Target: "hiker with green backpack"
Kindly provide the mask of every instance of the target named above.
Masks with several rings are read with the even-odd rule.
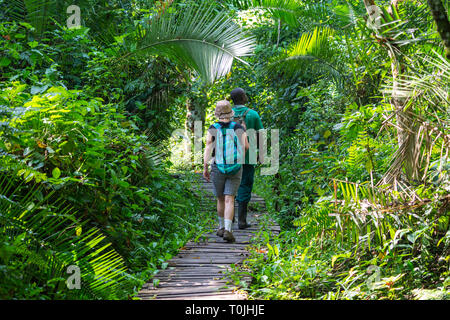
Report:
[[[244,127],[237,123],[231,120],[234,115],[230,102],[226,100],[221,100],[216,105],[215,116],[219,121],[210,126],[207,133],[206,142],[206,146],[204,154],[204,169],[203,176],[208,182],[212,179],[214,195],[217,197],[217,209],[219,224],[217,235],[228,242],[234,242],[235,239],[232,233],[232,223],[234,216],[234,205],[235,199],[241,180],[246,151],[249,147],[247,136]],[[211,164],[211,174],[209,171],[209,161],[213,160]]]
[[[251,195],[254,181],[255,167],[256,163],[251,163],[249,160],[249,156],[252,151],[255,155],[258,148],[259,142],[259,135],[256,133],[256,145],[251,144],[249,147],[251,152],[246,152],[245,161],[243,165],[243,170],[241,182],[236,199],[238,203],[238,225],[239,229],[245,229],[251,226],[247,221],[248,204],[251,199]],[[248,98],[245,92],[242,88],[237,88],[232,90],[230,95],[234,105],[233,110],[235,114],[232,120],[242,125],[246,130],[253,130],[256,132],[263,129],[262,122],[258,112],[245,106],[248,102]],[[260,157],[259,157],[260,161],[264,160]],[[250,135],[250,131],[249,131],[248,135]]]

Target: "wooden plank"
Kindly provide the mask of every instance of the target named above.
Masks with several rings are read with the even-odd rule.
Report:
[[[193,253],[191,254],[204,253],[210,252],[213,253],[248,253],[248,250],[243,249],[239,248],[221,247],[212,247],[206,246],[204,247],[193,247],[183,250],[180,251],[179,254],[186,254]]]
[[[198,295],[192,296],[179,296],[163,297],[157,299],[159,300],[246,300],[245,296],[240,297],[239,295],[235,294],[223,294],[219,295],[218,294],[214,295],[208,295],[202,296]]]
[[[185,254],[187,255],[180,254],[168,261],[189,260],[210,260],[215,261],[227,259],[243,259],[249,256],[247,255],[249,254],[236,254],[228,253],[230,254],[224,253],[215,253],[207,252],[200,255],[196,254]]]
[[[177,271],[173,272],[164,273],[158,274],[153,277],[154,279],[158,279],[172,277],[200,277],[204,276],[219,277],[224,277],[228,274],[227,273],[229,270],[224,271],[223,269],[221,270],[202,270],[207,268],[201,268],[201,270],[195,271],[183,271],[179,269],[185,269],[181,266],[177,268]]]
[[[240,233],[239,231],[235,230],[232,231],[234,238],[235,236],[236,241],[241,238],[251,238],[251,237],[256,235],[256,233],[243,233],[245,232]],[[218,240],[222,242],[229,243],[221,237],[220,237],[215,234],[209,233],[201,236],[201,238],[211,239]]]
[[[181,272],[185,272],[196,271],[196,269],[194,268],[182,268],[174,267],[170,267],[164,270],[160,270],[160,272],[170,272],[174,271]],[[223,266],[211,266],[205,267],[200,271],[204,272],[209,270],[211,271],[215,270],[216,271],[225,271],[230,267],[226,265]]]
[[[201,248],[203,249],[193,251],[189,250],[184,251],[184,250],[179,252],[178,255],[187,256],[240,256],[245,256],[247,251],[241,250],[232,250],[225,248],[221,248],[221,251],[212,251],[210,250],[215,248]],[[216,248],[216,250],[220,250],[218,249]]]
[[[208,269],[212,267],[222,268],[229,268],[230,266],[230,264],[226,263],[212,263],[214,264],[208,263],[192,263],[188,264],[180,262],[175,266],[170,266],[173,267],[191,267],[196,266],[199,268],[208,268]],[[201,271],[200,269],[199,271]]]
[[[167,262],[170,267],[177,267],[177,264],[194,264],[196,263],[200,265],[206,265],[210,264],[219,265],[234,264],[239,263],[246,259],[249,256],[242,256],[226,257],[224,258],[220,257],[208,258],[210,257],[195,258],[191,258],[187,256],[183,257],[177,257],[168,261]]]
[[[204,275],[196,274],[189,274],[185,275],[177,274],[173,274],[175,275],[170,275],[162,277],[155,277],[152,279],[156,279],[160,281],[160,283],[164,283],[181,280],[180,281],[184,280],[201,281],[209,281],[213,280],[222,281],[228,281],[230,280],[226,275],[222,274],[208,274]],[[149,282],[144,286],[150,286],[154,284]]]
[[[245,259],[233,259],[235,260],[227,259],[229,260],[215,261],[200,261],[200,262],[195,260],[181,261],[177,261],[169,262],[169,265],[172,266],[183,267],[196,266],[200,267],[214,265],[225,265],[223,264],[230,265],[234,264],[233,265],[239,264]]]
[[[201,249],[183,250],[179,251],[178,255],[188,256],[186,255],[199,256],[207,255],[216,256],[224,256],[231,255],[236,256],[241,255],[245,255],[247,251],[246,250],[242,250],[222,247],[223,248],[203,247]],[[211,251],[215,249],[220,251]]]
[[[227,272],[220,272],[220,270],[213,271],[211,270],[202,271],[200,270],[196,272],[193,271],[185,272],[178,270],[179,271],[168,273],[158,274],[153,277],[153,279],[173,278],[175,277],[179,278],[186,277],[216,277],[218,278],[227,276]],[[182,268],[177,268],[180,269]]]
[[[246,295],[240,293],[234,292],[220,292],[212,295],[208,293],[204,293],[204,294],[201,293],[189,295],[189,294],[180,295],[160,296],[159,295],[158,299],[163,300],[244,300],[246,299]]]
[[[140,292],[140,296],[157,295],[157,296],[168,295],[194,294],[203,293],[217,293],[221,291],[226,291],[231,292],[237,288],[235,287],[219,284],[217,285],[211,285],[198,287],[186,288],[162,288],[158,290],[151,290],[147,289]]]
[[[221,243],[201,241],[193,242],[195,241],[190,241],[185,244],[185,247],[188,247],[193,246],[201,248],[201,247],[210,246],[217,246],[222,245],[220,246],[225,246],[228,248],[244,248],[248,246],[248,244],[236,243],[221,242]]]
[[[244,255],[232,255],[224,256],[220,255],[214,256],[211,255],[205,256],[178,255],[167,262],[170,267],[170,263],[183,262],[204,263],[235,263],[232,261],[240,261],[245,259],[249,256],[248,255],[242,256]]]
[[[153,282],[153,279],[157,279],[161,281],[177,280],[188,279],[206,280],[217,279],[221,280],[225,279],[227,280],[229,279],[227,274],[213,273],[198,274],[192,273],[187,273],[185,274],[181,273],[179,274],[168,274],[159,276],[155,276],[152,280]]]
[[[161,289],[168,288],[181,288],[179,287],[187,288],[205,286],[224,286],[230,281],[228,280],[224,280],[198,279],[194,279],[191,278],[187,279],[182,279],[175,281],[173,280],[164,282],[160,282],[157,287],[154,287],[153,285],[148,288],[145,289],[148,290],[153,290],[157,291]]]
[[[214,269],[215,265],[209,265],[208,267],[204,267],[198,270],[190,270],[190,268],[188,267],[179,267],[177,266],[175,271],[160,273],[154,276],[154,278],[170,276],[177,275],[184,275],[201,276],[206,274],[213,275],[222,276],[224,275],[229,271],[222,268],[215,268]],[[189,269],[185,272],[184,269]],[[195,267],[191,268],[195,269]]]

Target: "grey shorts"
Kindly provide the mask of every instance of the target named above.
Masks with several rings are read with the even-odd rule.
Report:
[[[241,182],[242,174],[243,169],[242,168],[234,175],[226,175],[220,172],[214,162],[211,166],[211,179],[214,187],[213,191],[215,196],[218,197],[225,195],[231,195],[235,196],[236,195]]]

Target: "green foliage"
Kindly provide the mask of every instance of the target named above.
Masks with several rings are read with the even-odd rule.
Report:
[[[253,48],[253,40],[246,37],[242,31],[228,16],[226,12],[216,11],[212,2],[204,1],[199,5],[194,2],[184,3],[176,7],[171,7],[158,15],[150,17],[141,22],[133,33],[125,37],[122,49],[126,52],[119,58],[122,60],[126,59],[131,55],[137,55],[141,57],[158,54],[163,54],[173,58],[198,72],[205,82],[211,83],[227,74],[230,70],[234,59],[244,61],[240,58],[250,54]]]
[[[319,77],[323,75],[328,75],[338,86],[343,87],[343,75],[336,65],[337,63],[333,61],[334,51],[330,42],[333,32],[331,29],[317,27],[311,32],[304,32],[297,42],[293,44],[279,56],[272,60],[268,68],[268,73],[275,73],[279,77],[289,78],[302,76],[303,77]]]
[[[47,88],[51,84],[63,84],[71,88],[80,88],[82,85],[80,77],[81,73],[85,71],[87,62],[90,60],[89,54],[94,44],[87,36],[89,30],[85,28],[76,29],[56,30],[45,33],[49,38],[33,39],[29,34],[30,30],[34,30],[32,26],[26,23],[20,22],[6,23],[0,25],[0,30],[3,36],[0,39],[0,51],[2,55],[0,62],[0,68],[2,72],[2,80],[21,81],[31,84],[36,85],[34,92],[46,91],[42,88]],[[97,52],[93,51],[92,55]]]
[[[66,1],[17,1],[0,1],[0,81],[0,220],[0,295],[5,298],[42,299],[130,299],[143,283],[154,276],[189,238],[199,238],[211,222],[212,207],[200,210],[202,195],[191,191],[197,180],[190,174],[176,172],[167,158],[171,134],[174,128],[184,127],[192,107],[207,113],[205,126],[211,123],[215,101],[225,99],[234,87],[244,87],[250,99],[249,106],[258,111],[266,128],[280,129],[280,167],[277,175],[257,177],[255,190],[265,197],[270,214],[277,218],[284,231],[270,244],[267,232],[262,232],[245,266],[254,281],[247,287],[252,298],[297,299],[448,299],[450,250],[449,216],[448,107],[449,66],[425,2],[412,1],[381,7],[381,28],[370,28],[362,1],[201,1],[111,1],[83,0],[82,29],[65,29],[65,15],[55,16],[55,12],[65,12]],[[71,263],[82,267],[83,290],[66,290],[66,269]],[[407,133],[401,131],[402,116],[411,120]],[[406,161],[409,154],[415,154],[414,161]],[[394,103],[404,101],[401,111]],[[246,63],[231,63],[246,57]]]
[[[53,193],[48,193],[42,188],[37,188],[27,191],[25,185],[17,184],[17,178],[3,173],[0,185],[0,202],[2,214],[1,218],[0,241],[1,253],[0,262],[2,266],[0,276],[2,287],[0,294],[1,299],[78,299],[82,298],[86,299],[114,299],[123,298],[126,291],[130,289],[132,277],[126,273],[125,263],[118,253],[111,248],[111,244],[105,241],[105,236],[101,234],[97,228],[83,229],[86,224],[76,219],[72,209],[59,200],[54,198]],[[69,266],[75,266],[80,268],[80,288],[71,290],[65,285]]]
[[[30,268],[20,269],[20,259],[30,259],[46,261],[46,253],[38,254],[33,246],[22,246],[16,249],[21,258],[7,267],[8,273],[19,275],[25,272],[27,278],[18,278],[5,287],[4,295],[27,298],[77,298],[128,297],[195,233],[199,232],[209,220],[209,216],[188,214],[196,212],[199,200],[190,190],[190,184],[182,179],[174,179],[161,164],[161,146],[155,145],[154,139],[147,136],[125,112],[124,104],[104,104],[101,98],[93,98],[91,87],[84,90],[70,90],[52,83],[68,83],[58,75],[53,78],[32,78],[31,85],[21,81],[2,82],[0,118],[1,151],[0,164],[2,172],[13,172],[30,186],[42,186],[44,194],[52,191],[74,208],[73,219],[85,220],[86,228],[98,228],[105,235],[129,270],[136,278],[128,277],[116,293],[108,288],[102,288],[101,294],[75,292],[63,293],[65,276],[55,276],[51,289],[44,285],[47,273],[33,273]],[[84,69],[73,69],[79,78]],[[55,229],[56,234],[65,234],[65,229]],[[37,230],[43,233],[45,226],[37,225]],[[9,66],[11,76],[15,71],[15,66]],[[116,82],[112,82],[111,89],[121,85]],[[73,253],[81,254],[82,246]],[[33,284],[33,278],[40,279]],[[21,77],[27,73],[25,68]],[[12,236],[6,243],[14,240]],[[60,246],[53,249],[58,252]],[[17,290],[10,291],[15,286]]]
[[[288,299],[415,299],[428,296],[415,288],[429,288],[432,296],[446,297],[448,288],[448,247],[444,245],[448,236],[448,181],[446,167],[448,148],[442,140],[441,125],[448,125],[448,116],[441,113],[440,106],[448,104],[440,98],[448,86],[445,58],[428,52],[419,67],[413,67],[424,50],[430,50],[436,43],[418,45],[430,32],[426,23],[431,18],[423,12],[423,5],[416,8],[401,4],[398,14],[403,21],[396,21],[382,26],[383,35],[394,38],[395,43],[404,53],[413,55],[404,58],[411,76],[407,75],[399,81],[397,88],[409,98],[406,109],[417,114],[416,123],[425,128],[427,123],[434,123],[439,136],[422,129],[420,139],[414,141],[417,148],[423,148],[421,141],[428,141],[429,152],[422,149],[421,161],[429,160],[440,173],[423,171],[424,181],[397,188],[382,182],[385,175],[399,157],[395,121],[389,113],[393,106],[382,95],[392,91],[391,62],[386,52],[375,46],[364,20],[354,14],[364,13],[364,9],[353,5],[348,11],[352,16],[344,30],[338,20],[319,21],[299,10],[299,21],[309,18],[313,27],[325,25],[333,30],[333,59],[325,59],[326,64],[336,60],[347,84],[338,91],[336,85],[327,78],[308,75],[302,67],[280,63],[279,73],[271,73],[271,79],[264,77],[263,68],[256,69],[256,82],[263,82],[271,88],[262,88],[260,83],[249,86],[251,90],[258,90],[263,97],[263,90],[271,90],[270,104],[259,105],[265,126],[279,128],[281,137],[280,170],[276,175],[256,178],[256,191],[265,197],[269,210],[277,219],[285,231],[271,244],[260,244],[245,266],[254,277],[249,289],[253,298]],[[258,47],[254,61],[267,61],[275,51],[272,46],[277,39],[256,38],[269,43]],[[314,30],[297,28],[304,36],[296,51],[302,54],[312,52],[315,44],[305,35]],[[404,24],[411,25],[414,20],[422,33],[416,33],[414,42],[404,31]],[[294,53],[293,45],[280,41],[281,52]],[[281,30],[292,42],[297,38],[292,31]],[[324,8],[340,10],[335,2],[332,7],[327,7],[327,1],[318,1]],[[266,25],[261,25],[256,33],[271,28]],[[428,108],[436,108],[434,117],[427,112]],[[434,71],[437,64],[441,72]]]

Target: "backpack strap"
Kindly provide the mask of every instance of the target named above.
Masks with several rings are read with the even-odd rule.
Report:
[[[213,125],[215,128],[220,130],[222,128],[220,124],[217,122],[218,123],[214,123]]]
[[[221,131],[224,135],[226,131],[222,129],[226,129],[227,128],[223,127],[217,122],[218,123],[214,123],[213,125],[216,129],[221,130]],[[228,129],[234,129],[237,123],[233,121],[231,121],[229,125]]]

